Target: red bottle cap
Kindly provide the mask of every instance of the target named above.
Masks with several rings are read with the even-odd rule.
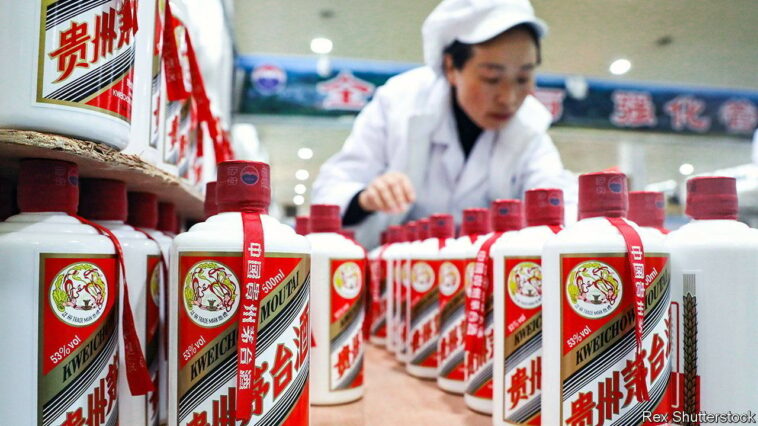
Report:
[[[18,206],[22,212],[62,212],[74,215],[77,211],[79,198],[78,171],[78,165],[66,161],[43,159],[26,159],[21,161],[18,182]]]
[[[462,216],[461,235],[467,236],[470,235],[482,235],[489,232],[491,223],[489,215],[489,210],[485,208],[472,208],[468,209],[464,209]]]
[[[415,221],[411,221],[405,224],[406,241],[411,242],[417,241],[421,240],[419,230],[418,223]]]
[[[128,213],[127,224],[140,228],[155,229],[158,222],[158,199],[156,194],[144,192],[128,192]]]
[[[271,196],[270,181],[270,169],[268,164],[260,162],[234,160],[219,163],[217,173],[216,198],[218,212],[239,212],[246,210],[262,213],[266,212],[270,203]]]
[[[310,222],[309,224],[310,218],[307,216],[297,216],[295,219],[295,230],[297,234],[305,236],[310,232]]]
[[[392,225],[387,228],[389,243],[398,243],[405,242],[405,232],[403,226],[397,225]]]
[[[216,193],[217,183],[216,181],[206,182],[204,205],[204,214],[206,219],[218,213],[218,206],[216,200]]]
[[[631,191],[628,196],[629,200],[628,219],[640,226],[644,227],[663,228],[665,217],[665,200],[663,192],[641,191]]]
[[[176,233],[178,218],[174,204],[169,202],[159,202],[158,208],[159,212],[159,218],[158,222],[157,229],[162,232],[172,233]]]
[[[16,186],[11,180],[0,177],[0,221],[3,221],[16,213],[16,194],[15,190]]]
[[[434,214],[429,217],[430,223],[430,238],[436,238],[445,239],[454,237],[455,233],[453,216],[449,214]]]
[[[385,245],[389,243],[388,238],[388,231],[382,231],[380,234],[380,245]]]
[[[524,223],[522,210],[523,210],[522,204],[520,200],[510,199],[501,199],[492,202],[491,207],[492,226],[495,232],[505,232],[519,230],[523,227]]]
[[[431,223],[429,218],[424,218],[417,221],[418,231],[419,235],[419,239],[422,241],[427,239],[431,237],[430,231]]]
[[[322,233],[329,232],[336,233],[340,230],[341,226],[340,208],[336,205],[315,204],[310,207],[310,225],[312,233]]]
[[[524,205],[526,213],[526,218],[527,226],[561,226],[564,222],[564,210],[563,191],[560,189],[546,189],[540,188],[526,191]]]
[[[579,220],[594,217],[626,217],[628,208],[627,182],[627,178],[625,174],[618,172],[597,172],[580,175],[579,180]]]
[[[341,235],[348,239],[352,241],[355,241],[355,231],[351,230],[341,229],[342,230],[338,231]]]
[[[90,220],[115,221],[126,221],[127,217],[127,195],[126,184],[121,181],[109,179],[81,178],[80,183],[80,192],[79,215]]]
[[[731,177],[698,177],[687,180],[687,191],[686,214],[694,219],[703,220],[711,219],[734,220],[738,219],[738,200],[736,188],[736,179]]]

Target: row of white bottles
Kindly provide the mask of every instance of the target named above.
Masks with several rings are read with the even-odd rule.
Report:
[[[564,223],[564,207],[562,191],[558,189],[536,189],[525,192],[524,203],[526,227],[492,245],[491,256],[493,263],[494,305],[493,425],[521,424],[540,425],[540,404],[542,344],[542,280],[541,257],[544,244],[555,236]]]
[[[216,202],[219,213],[176,237],[172,246],[169,294],[169,426],[200,421],[215,424],[240,424],[248,418],[252,424],[307,424],[309,416],[309,373],[315,378],[316,371],[310,371],[310,308],[311,260],[308,240],[265,213],[270,201],[270,173],[268,164],[245,161],[228,161],[219,164],[216,191]]]
[[[470,288],[471,278],[473,274],[473,262],[476,256],[473,248],[477,241],[490,232],[491,224],[489,210],[483,208],[465,209],[462,215],[461,236],[452,243],[441,249],[439,256],[441,260],[438,277],[440,297],[440,312],[438,350],[439,363],[437,374],[437,384],[443,390],[462,395],[465,390],[465,366],[464,362],[465,348],[465,313],[466,289]]]
[[[369,325],[370,342],[381,347],[385,346],[387,339],[387,318],[388,292],[389,288],[387,278],[387,262],[385,258],[385,254],[389,246],[389,233],[385,231],[380,234],[380,245],[368,253],[368,270],[370,273],[370,287],[368,291],[371,293],[371,306],[369,306],[371,322]]]

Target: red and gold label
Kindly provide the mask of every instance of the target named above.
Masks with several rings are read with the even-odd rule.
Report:
[[[240,331],[237,313],[241,301],[242,254],[238,252],[181,252],[179,257],[178,344],[178,374],[177,379],[179,425],[210,424],[236,424],[237,335]],[[250,384],[254,391],[253,410],[253,422],[269,422],[273,424],[305,424],[308,418],[308,386],[310,335],[309,310],[310,256],[267,252],[265,257],[267,277],[261,279],[260,296],[260,319],[257,331],[256,361],[257,381]],[[242,334],[253,332],[242,327]]]
[[[352,389],[363,385],[363,367],[364,353],[362,329],[364,318],[365,290],[364,285],[365,259],[332,259],[330,263],[330,321],[329,325],[330,355],[329,387],[330,391],[336,391]]]
[[[146,409],[146,425],[155,426],[159,425],[159,382],[159,364],[160,360],[159,353],[160,335],[159,331],[160,321],[160,306],[161,291],[160,287],[162,266],[161,268],[161,257],[158,255],[153,255],[147,257],[146,309],[146,338],[145,342],[146,354],[146,362],[155,390],[147,394]]]
[[[41,0],[41,9],[38,70],[36,102],[84,109],[101,113],[129,123],[131,119],[132,101],[132,92],[137,24],[137,0],[79,0],[74,2],[63,0]]]
[[[488,272],[484,277],[486,290],[484,302],[485,307],[484,314],[484,344],[481,352],[477,353],[466,351],[465,355],[466,389],[465,393],[474,397],[491,400],[493,396],[493,374],[494,338],[494,289],[490,278],[492,274],[492,261],[488,258],[487,263]],[[467,289],[467,298],[471,297],[470,291],[472,287],[476,261],[470,259],[466,265],[466,274],[471,283]]]
[[[387,281],[387,262],[381,258],[370,261],[372,285],[376,288],[376,298],[372,298],[372,321],[370,332],[371,335],[379,338],[387,338],[386,320],[387,306],[387,294],[388,290]]]
[[[504,262],[504,281],[505,285],[504,300],[504,382],[505,386],[503,395],[504,401],[503,420],[514,424],[533,425],[540,425],[542,342],[542,273],[540,257],[505,257]]]
[[[411,365],[437,368],[437,348],[439,316],[439,288],[437,284],[437,275],[441,261],[425,260],[412,260],[410,270],[411,275],[410,286],[410,300],[408,324],[409,361]]]
[[[117,383],[118,373],[118,281],[116,257],[112,255],[62,254],[40,254],[40,312],[39,357],[38,418],[40,424],[80,424],[97,425],[118,423]]]
[[[438,361],[440,376],[449,380],[464,381],[465,377],[464,364],[465,329],[465,298],[466,292],[464,280],[465,270],[465,260],[443,260],[440,264],[437,280],[439,288],[440,330],[438,345]]]
[[[570,425],[579,424],[598,425],[616,423],[638,424],[642,422],[642,413],[669,414],[668,388],[671,346],[669,333],[670,275],[667,255],[646,254],[644,271],[645,297],[643,345],[638,353],[635,334],[634,286],[630,281],[631,273],[626,254],[622,253],[561,255],[560,268],[562,294],[561,313],[561,422]]]

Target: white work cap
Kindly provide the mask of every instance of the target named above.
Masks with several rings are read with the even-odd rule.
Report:
[[[422,27],[424,56],[426,64],[433,69],[436,73],[441,74],[443,69],[443,50],[456,40],[463,43],[476,44],[489,40],[509,29],[520,24],[530,24],[534,29],[538,37],[542,38],[548,31],[547,24],[535,16],[533,8],[528,0],[443,0],[426,19]]]

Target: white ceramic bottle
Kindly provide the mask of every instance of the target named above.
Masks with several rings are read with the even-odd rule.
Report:
[[[625,219],[628,205],[626,175],[614,172],[601,172],[582,175],[579,179],[579,221],[569,226],[544,245],[542,260],[543,280],[543,343],[541,420],[543,424],[554,425],[574,424],[578,421],[587,424],[639,424],[643,422],[643,413],[666,415],[669,409],[667,388],[670,363],[668,353],[669,344],[668,314],[670,305],[668,252],[660,232],[638,227]]]
[[[0,76],[0,93],[4,94],[0,107],[0,127],[35,130],[70,136],[103,143],[121,150],[128,145],[132,115],[135,57],[141,53],[135,50],[137,34],[137,2],[117,0],[78,3],[74,6],[67,2],[40,2],[4,0],[0,4],[0,38],[6,41],[0,45],[0,56],[14,65],[3,67]]]
[[[22,160],[19,176],[18,199],[21,212],[0,225],[0,266],[14,280],[5,280],[0,286],[9,301],[3,312],[8,318],[0,327],[0,336],[14,348],[5,352],[0,367],[0,377],[14,388],[12,392],[4,392],[0,402],[0,417],[4,424],[61,424],[72,419],[117,422],[118,418],[119,275],[115,250],[110,240],[91,227],[70,216],[76,213],[78,201],[78,170],[75,164],[63,161],[41,160]]]
[[[643,191],[631,191],[629,194],[629,204],[628,219],[639,226],[654,229],[664,234],[670,233],[664,226],[665,218],[665,198],[663,192]]]
[[[218,214],[175,238],[171,253],[169,329],[169,425],[186,424],[199,419],[212,424],[243,424],[237,418],[245,408],[252,408],[252,424],[284,424],[307,425],[309,416],[308,382],[310,341],[309,309],[310,258],[307,240],[265,213],[270,200],[270,172],[267,164],[247,161],[229,161],[219,163],[217,193]],[[247,389],[251,390],[251,405],[241,406]],[[254,340],[255,350],[247,349]]]
[[[672,407],[674,424],[688,424],[698,412],[743,414],[758,407],[758,365],[755,361],[758,345],[755,310],[758,297],[758,238],[757,233],[738,221],[738,204],[735,179],[727,177],[697,177],[687,181],[686,213],[695,220],[668,235],[667,242],[671,255],[673,341],[672,346]],[[723,422],[749,424],[743,416],[740,420],[722,418]]]
[[[156,242],[150,240],[142,233],[124,223],[127,217],[127,195],[125,182],[107,179],[82,179],[79,212],[81,216],[111,230],[118,239],[123,251],[126,274],[126,280],[129,285],[129,299],[139,340],[155,390],[145,395],[131,395],[126,378],[125,357],[122,346],[119,352],[119,421],[125,424],[136,425],[154,426],[159,424],[159,374],[160,354],[159,350],[160,338],[160,306],[161,252]],[[126,309],[121,303],[118,310]]]
[[[540,425],[540,401],[542,352],[541,335],[542,311],[541,306],[542,282],[541,257],[544,244],[559,232],[564,222],[564,210],[563,195],[561,189],[535,189],[526,191],[524,199],[524,208],[527,226],[513,235],[493,245],[491,252],[493,264],[494,300],[493,425]]]
[[[400,246],[398,250],[398,257],[395,268],[395,279],[399,279],[399,292],[397,296],[395,307],[396,311],[395,323],[397,328],[396,334],[398,339],[395,350],[395,357],[398,362],[405,364],[407,360],[408,350],[407,340],[408,330],[408,309],[411,273],[411,252],[419,242],[419,235],[416,222],[412,221],[403,226],[406,240],[405,244]]]
[[[306,235],[312,250],[311,270],[312,288],[312,325],[315,345],[312,349],[312,365],[310,393],[311,403],[315,405],[330,405],[351,402],[361,398],[364,392],[363,374],[364,362],[364,345],[362,332],[364,316],[365,290],[364,279],[365,270],[363,249],[338,233],[341,223],[339,207],[335,205],[312,205],[310,211],[311,234]]]
[[[473,246],[478,239],[489,233],[491,222],[488,209],[480,208],[464,209],[462,216],[461,236],[453,242],[440,250],[440,267],[437,279],[440,293],[440,334],[437,347],[438,357],[437,385],[442,389],[457,394],[463,394],[465,390],[465,366],[464,362],[465,324],[465,273],[466,259],[474,259]]]
[[[386,275],[389,288],[387,300],[387,312],[386,316],[387,326],[387,336],[386,349],[392,354],[396,353],[399,342],[397,318],[397,312],[399,304],[400,290],[400,258],[399,254],[405,243],[405,232],[402,226],[396,225],[391,225],[387,230],[389,237],[389,246],[385,252],[386,266]]]
[[[480,307],[477,314],[483,317],[480,323],[482,337],[478,345],[472,345],[472,339],[466,335],[464,363],[466,385],[464,400],[469,409],[486,414],[492,414],[493,384],[494,326],[494,294],[492,280],[492,263],[490,257],[490,249],[494,244],[508,240],[523,227],[523,209],[521,201],[511,199],[493,200],[490,210],[493,232],[483,237],[478,238],[470,249],[464,268],[464,281],[466,285],[466,317],[468,322],[472,312],[472,305],[478,302]],[[481,267],[483,289],[477,289],[475,285],[475,270]],[[471,331],[467,322],[466,328],[467,335]],[[475,297],[478,292],[480,297]]]
[[[439,288],[437,278],[441,263],[439,254],[441,249],[454,242],[454,224],[452,215],[446,214],[435,214],[430,217],[429,237],[421,241],[410,250],[410,284],[406,308],[406,328],[408,332],[406,338],[407,357],[406,371],[413,376],[421,378],[436,379],[438,362],[437,355],[437,344],[439,333]]]
[[[164,425],[167,421],[168,411],[168,329],[166,321],[168,308],[168,275],[171,243],[179,231],[179,221],[175,205],[169,202],[158,202],[158,219],[157,230],[145,230],[159,245],[162,256],[161,261],[166,263],[165,268],[161,267],[160,282],[160,332],[161,336],[159,346],[160,361],[159,374],[159,405],[160,423]]]
[[[387,283],[387,263],[385,259],[385,254],[389,245],[387,232],[382,232],[380,238],[380,245],[372,250],[368,254],[370,273],[371,309],[370,339],[371,343],[381,347],[385,346],[387,335],[386,319],[387,295],[388,288]]]

